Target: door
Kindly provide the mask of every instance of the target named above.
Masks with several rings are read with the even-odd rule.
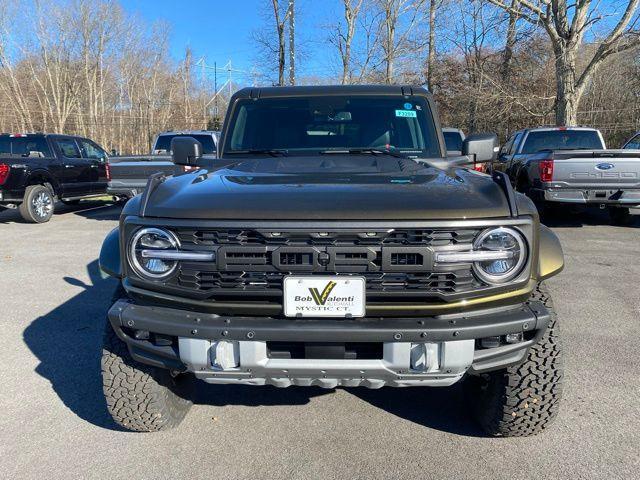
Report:
[[[63,196],[68,197],[80,196],[89,194],[91,190],[91,170],[87,161],[83,159],[79,148],[75,140],[70,137],[56,137],[53,141],[54,146],[58,154],[58,157],[62,165],[60,183],[62,188]]]
[[[105,151],[91,140],[85,139],[79,139],[77,140],[81,150],[83,158],[89,163],[91,177],[90,178],[92,193],[106,193],[107,185],[108,182],[106,170],[106,165],[108,157]]]

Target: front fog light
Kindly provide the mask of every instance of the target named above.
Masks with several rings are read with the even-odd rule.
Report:
[[[514,229],[502,227],[484,231],[474,242],[474,251],[479,252],[495,252],[497,258],[475,262],[474,269],[479,278],[488,283],[498,284],[503,283],[512,279],[519,274],[526,260],[527,255],[526,244],[522,235]]]
[[[239,345],[237,341],[228,341],[223,340],[212,342],[210,350],[211,363],[214,368],[225,370],[239,366]]]
[[[179,247],[179,243],[177,239],[171,232],[157,228],[142,228],[135,233],[132,238],[129,245],[129,258],[130,264],[137,274],[145,278],[156,280],[164,279],[170,275],[175,269],[178,263],[174,260],[159,258],[163,256],[158,252],[169,251],[176,251]]]

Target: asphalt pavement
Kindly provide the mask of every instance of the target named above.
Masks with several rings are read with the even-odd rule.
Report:
[[[640,215],[631,227],[611,227],[605,214],[597,211],[584,214],[566,213],[553,221],[553,230],[561,237],[567,264],[563,274],[549,281],[563,331],[566,370],[564,398],[556,424],[543,434],[531,438],[503,439],[486,438],[470,417],[461,388],[351,389],[287,388],[201,385],[195,404],[182,424],[175,430],[147,435],[121,431],[108,417],[102,396],[99,363],[104,317],[116,282],[100,276],[96,261],[104,235],[117,225],[118,207],[84,202],[78,207],[62,207],[49,223],[40,225],[23,224],[15,211],[0,212],[0,478],[105,478],[326,479],[406,479],[640,478]]]

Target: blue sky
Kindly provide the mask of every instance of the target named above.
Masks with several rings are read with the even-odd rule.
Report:
[[[237,74],[246,81],[250,80],[250,72],[257,58],[257,47],[251,36],[251,32],[266,25],[265,14],[270,13],[270,0],[121,0],[121,4],[127,11],[138,14],[150,24],[155,21],[166,21],[170,26],[170,46],[172,55],[176,58],[182,57],[186,46],[191,46],[195,58],[204,56],[208,64],[212,65],[215,60],[219,67],[232,59],[233,68],[247,72]],[[306,44],[306,49],[309,54],[299,61],[299,74],[308,74],[321,73],[330,63],[326,48],[321,48],[322,44],[326,45],[322,38],[313,38],[309,35],[322,35],[322,25],[330,22],[332,17],[340,14],[338,2],[331,0],[297,0],[298,7],[297,30],[300,45]]]

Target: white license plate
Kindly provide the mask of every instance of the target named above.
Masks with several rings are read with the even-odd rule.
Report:
[[[365,313],[365,281],[364,277],[340,276],[286,276],[284,280],[284,315],[290,317],[363,317]]]

